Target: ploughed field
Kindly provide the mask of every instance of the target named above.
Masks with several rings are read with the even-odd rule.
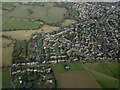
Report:
[[[99,84],[98,84],[94,78],[90,75],[88,71],[76,71],[78,72],[74,72],[60,73],[55,75],[58,82],[58,88],[100,88]]]

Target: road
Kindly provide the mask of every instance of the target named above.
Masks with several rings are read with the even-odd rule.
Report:
[[[89,69],[82,63],[83,66],[86,70],[97,73],[97,74],[110,78],[114,80],[118,81],[120,80],[115,78],[102,73]]]

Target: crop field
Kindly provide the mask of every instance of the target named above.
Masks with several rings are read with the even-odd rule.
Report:
[[[32,34],[37,33],[41,33],[43,29],[44,34],[45,33],[59,30],[61,28],[52,26],[44,25],[44,26],[37,30],[25,30],[11,31],[6,31],[1,33],[4,35],[10,37],[14,39],[21,40],[29,40]]]
[[[12,86],[10,82],[10,71],[8,70],[3,70],[2,73],[2,88],[12,88]]]
[[[99,84],[95,81],[95,79],[88,73],[90,72],[84,71],[81,71],[77,72],[71,72],[63,73],[55,74],[55,76],[58,82],[58,88],[100,88]]]
[[[74,20],[66,19],[62,24],[63,28],[64,26],[68,26],[77,22],[78,21]]]
[[[11,65],[12,61],[11,63],[12,60],[12,56],[13,48],[13,41],[11,40],[5,39],[7,38],[2,38],[2,47],[1,46],[0,48],[2,48],[2,62],[2,66],[6,67]]]
[[[85,66],[88,68],[101,73],[111,76],[117,78],[118,76],[116,76],[106,67],[104,63],[89,63],[87,64],[86,62]],[[114,64],[110,64],[113,66],[111,67],[112,69],[112,72],[113,70],[116,74],[117,75],[118,73],[118,71],[117,66],[118,68],[117,64],[118,63]],[[110,65],[109,62],[108,64]],[[112,67],[114,67],[113,69]]]
[[[111,79],[111,78],[100,75],[94,72],[91,72],[92,75],[96,80],[102,88],[118,88],[118,81]]]
[[[13,18],[9,20],[7,24],[3,26],[3,30],[12,30],[16,29],[14,30],[19,29],[17,30],[22,29],[36,29],[41,27],[43,25],[39,22],[31,22],[26,19]]]
[[[69,65],[71,70],[69,71],[68,71],[64,69],[64,65],[63,64],[57,65],[53,67],[53,70],[55,74],[58,73],[59,73],[72,72],[85,70],[85,69],[82,65],[81,63],[77,63],[71,64],[71,63],[67,65]]]

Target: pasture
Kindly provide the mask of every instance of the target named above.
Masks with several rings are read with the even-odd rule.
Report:
[[[11,31],[6,31],[1,33],[4,35],[10,37],[14,39],[21,40],[29,40],[32,34],[37,33],[41,33],[43,31],[45,33],[59,30],[61,28],[52,26],[45,25],[43,26],[39,29],[35,30],[25,30]]]
[[[80,71],[78,72],[71,72],[63,73],[55,74],[55,76],[58,82],[58,88],[100,88],[100,87],[93,77],[88,73],[90,72],[84,71]]]
[[[2,38],[2,47],[0,47],[2,50],[2,66],[6,67],[10,66],[12,62],[12,58],[13,46],[13,41],[5,38]]]
[[[106,65],[104,63],[99,63],[98,61],[97,63],[87,63],[85,65],[86,67],[95,71],[108,75],[108,76],[111,76],[117,78],[118,76],[116,76],[108,69],[108,67],[106,67]],[[111,70],[116,73],[115,74],[117,75],[118,74],[118,69],[117,68],[118,66],[117,66],[117,63],[116,64],[111,64],[112,66],[110,66],[110,63],[105,62],[108,64],[108,66],[110,66],[112,68]],[[111,62],[112,63],[112,62]],[[113,67],[113,68],[112,67]]]
[[[8,70],[3,70],[2,73],[2,88],[12,88],[12,86],[10,82],[10,71]]]
[[[62,24],[63,27],[68,26],[77,22],[76,20],[66,19]]]
[[[60,64],[55,66],[53,66],[53,70],[55,74],[58,73],[72,72],[85,70],[85,69],[82,65],[81,63],[70,63],[69,62],[68,67],[69,65],[71,70],[68,70],[68,71],[64,69],[64,64]]]
[[[5,9],[9,10],[13,8],[12,3],[10,2],[2,2],[2,8]]]
[[[18,3],[17,5],[16,3],[16,8],[15,8],[4,16],[12,17],[25,18],[30,18],[28,11],[28,9],[32,9],[33,7],[34,6],[26,5],[21,5]]]
[[[15,8],[5,15],[6,16],[15,18],[15,17],[19,18],[34,19],[32,18],[37,19],[39,19],[45,22],[50,24],[53,23],[61,22],[64,16],[65,13],[66,15],[67,10],[65,8],[55,7],[54,8],[54,3],[45,3],[45,5],[41,6],[35,5],[37,6],[31,5],[18,4],[20,3],[16,4],[16,8]],[[5,18],[4,16],[3,18]]]
[[[98,73],[92,72],[91,73],[91,74],[96,80],[102,88],[118,88],[118,81],[111,79],[111,78],[100,75]]]
[[[41,27],[42,26],[41,22],[37,22],[36,20],[36,22],[32,22],[26,19],[13,18],[11,19],[3,26],[3,30],[14,30],[18,29],[16,30],[23,29],[37,29]],[[4,19],[3,18],[3,20],[4,20]]]

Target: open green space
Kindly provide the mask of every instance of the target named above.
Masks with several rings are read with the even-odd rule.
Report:
[[[36,29],[42,26],[42,24],[41,23],[36,21],[37,22],[32,22],[26,19],[12,18],[12,20],[11,18],[7,24],[3,26],[3,30],[10,30],[23,29]]]
[[[2,8],[5,9],[9,10],[13,8],[12,3],[13,2],[2,2]]]
[[[0,88],[2,88],[2,69],[0,69]]]
[[[8,70],[3,70],[2,73],[2,88],[12,88],[12,86],[10,82],[10,71]]]
[[[64,8],[55,7],[52,5],[49,6],[49,2],[47,6],[47,3],[43,8],[42,6],[38,6],[34,7],[32,11],[33,11],[33,15],[32,13],[31,16],[32,18],[41,19],[41,20],[46,22],[49,23],[54,23],[61,22],[61,20],[62,20],[65,13],[66,13],[66,9]]]
[[[113,65],[111,61],[111,64],[106,62],[107,63],[110,68],[111,66],[111,69],[117,76],[114,75],[108,68],[109,67],[106,67],[104,63],[100,63],[99,62],[95,63],[87,63],[84,65],[88,68],[101,73],[111,76],[115,78],[118,78],[118,68],[116,67],[118,67],[116,62],[116,64],[114,63]],[[113,68],[112,69],[112,67],[113,67]]]
[[[73,63],[75,64],[70,63],[69,62],[68,67],[69,65],[71,70],[65,70],[64,68],[64,64],[60,64],[53,67],[53,70],[55,74],[58,73],[72,72],[77,71],[85,70],[85,69],[82,65],[81,63]]]
[[[100,75],[98,73],[92,72],[91,73],[92,75],[96,80],[102,88],[105,88],[105,90],[108,88],[118,88],[118,81],[111,79],[111,78]]]
[[[120,77],[120,72],[117,71],[120,71],[120,68],[118,67],[120,63],[116,62],[105,62],[105,63],[108,67],[109,68],[111,69],[113,73],[117,75],[116,78]]]
[[[7,16],[12,17],[25,18],[30,18],[28,10],[33,8],[33,6],[29,5],[23,5],[17,4],[16,7],[17,8],[15,8],[4,16]]]
[[[54,3],[45,3],[45,4],[41,6],[42,5],[37,6],[39,5],[33,6],[35,5],[26,5],[17,3],[15,8],[5,15],[6,16],[11,17],[24,18],[35,19],[39,19],[45,22],[50,23],[54,23],[61,22],[64,16],[65,13],[66,15],[67,10],[65,8],[55,7],[54,8]],[[3,17],[3,19],[5,18],[7,17]]]
[[[5,23],[6,24],[11,18],[10,17],[2,16],[2,25],[3,27]]]
[[[12,62],[11,63],[12,59],[13,45],[14,47],[13,43],[14,43],[12,40],[4,38],[0,37],[1,38],[2,38],[2,47],[0,47],[0,50],[2,50],[2,66],[5,67],[11,66]]]

